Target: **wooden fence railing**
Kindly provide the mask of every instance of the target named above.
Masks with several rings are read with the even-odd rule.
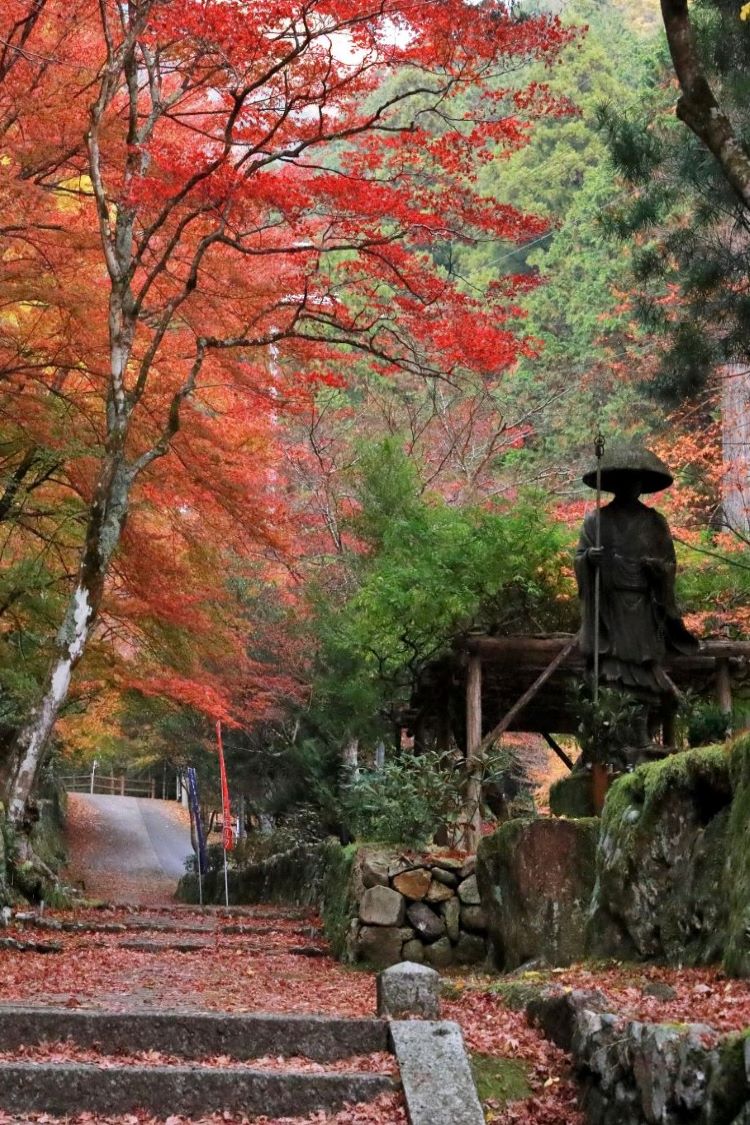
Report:
[[[60,775],[59,780],[67,792],[85,792],[106,795],[132,796],[148,798],[155,798],[157,794],[157,783],[156,778],[139,779],[129,778],[125,775],[112,777],[104,774],[94,773],[74,775]]]

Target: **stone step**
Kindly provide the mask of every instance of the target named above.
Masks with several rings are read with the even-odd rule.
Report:
[[[83,1064],[22,1063],[0,1063],[0,1107],[12,1113],[69,1114],[74,1106],[76,1112],[123,1114],[141,1110],[163,1117],[173,1114],[191,1116],[222,1111],[273,1117],[308,1115],[317,1112],[335,1112],[347,1104],[372,1101],[398,1086],[389,1076],[355,1073],[312,1074],[301,1071],[266,1071],[230,1067],[221,1069],[196,1066],[102,1066]]]
[[[14,919],[12,923],[22,930],[30,928],[56,932],[83,933],[106,933],[113,934],[133,932],[148,932],[168,934],[192,934],[208,936],[221,935],[271,935],[279,932],[279,927],[270,925],[251,925],[247,923],[234,923],[218,925],[214,922],[192,924],[168,923],[136,919],[121,922],[73,921],[42,918],[23,917]],[[282,932],[297,936],[310,937],[322,936],[322,928],[312,925],[282,928]],[[289,920],[281,917],[278,922]]]
[[[215,943],[196,940],[157,941],[143,938],[125,939],[117,944],[119,948],[137,952],[160,953],[166,952],[191,953],[216,949]],[[293,955],[309,957],[322,957],[328,955],[328,949],[310,945],[280,946],[276,948],[261,944],[245,941],[238,945],[233,944],[231,949],[249,954],[261,954],[265,956],[276,956]],[[0,938],[0,948],[2,943]]]
[[[129,1013],[64,1008],[0,1007],[0,1043],[4,1052],[43,1042],[71,1040],[81,1047],[94,1047],[103,1054],[123,1054],[152,1050],[191,1059],[209,1058],[224,1055],[240,1060],[276,1056],[302,1056],[318,1063],[390,1050],[387,1022],[374,1018],[350,1019],[322,1016],[224,1013],[171,1011]]]

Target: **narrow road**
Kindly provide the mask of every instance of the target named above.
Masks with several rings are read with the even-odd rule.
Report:
[[[185,859],[192,854],[189,831],[182,808],[174,802],[141,798],[70,793],[68,797],[68,812],[66,834],[69,851],[68,878],[82,884],[87,896],[122,902],[153,904],[171,901],[178,881],[185,869]]]

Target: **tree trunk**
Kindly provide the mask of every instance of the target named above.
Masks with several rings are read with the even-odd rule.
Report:
[[[358,757],[359,741],[357,738],[351,738],[344,747],[342,755],[344,766],[349,780],[353,782],[359,781],[360,774]]]
[[[703,72],[688,8],[688,0],[661,0],[662,16],[670,52],[681,93],[676,109],[677,115],[712,153],[719,163],[726,179],[746,209],[750,209],[750,159],[728,116],[722,110]]]
[[[119,541],[126,514],[132,478],[120,455],[108,455],[104,459],[90,512],[85,545],[78,572],[78,580],[56,640],[56,653],[48,674],[42,699],[16,737],[10,757],[6,787],[8,818],[13,825],[20,826],[23,820],[27,801],[38,776],[47,743],[68,693],[72,671],[80,660],[101,605],[105,579],[113,553]]]
[[[721,404],[723,472],[722,483],[722,505],[724,521],[727,527],[744,537],[750,533],[750,382],[748,368],[743,364],[727,364],[721,370]]]

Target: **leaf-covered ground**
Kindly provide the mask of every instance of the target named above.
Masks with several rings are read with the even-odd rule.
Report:
[[[315,915],[274,907],[254,907],[231,913],[153,905],[144,909],[110,908],[51,913],[11,925],[2,936],[59,943],[62,952],[41,954],[0,948],[1,1003],[127,1010],[197,1010],[240,1012],[326,1013],[347,1016],[371,1015],[375,1009],[375,978],[370,972],[345,968],[328,956]],[[527,1025],[523,1013],[510,1009],[497,989],[498,977],[450,973],[442,1014],[461,1023],[469,1050],[491,1058],[515,1060],[525,1078],[525,1095],[509,1102],[491,1092],[485,1098],[486,1119],[499,1125],[582,1125],[566,1055]],[[628,1017],[672,1022],[703,1021],[724,1032],[750,1025],[750,986],[710,970],[674,970],[642,966],[611,965],[595,967],[580,966],[517,978],[522,984],[554,981],[566,987],[597,988],[610,1001],[611,1009]],[[370,1105],[349,1108],[332,1117],[321,1114],[294,1120],[295,1125],[401,1125],[407,1121],[400,1096],[391,1094]],[[28,1061],[82,1060],[114,1064],[164,1065],[174,1060],[157,1052],[107,1057],[63,1043],[26,1048],[15,1056]],[[334,1067],[389,1073],[393,1060],[377,1054]],[[68,1121],[140,1125],[155,1120],[144,1114],[113,1118],[82,1113]],[[267,1068],[322,1069],[308,1060],[267,1058],[241,1064]],[[191,1121],[236,1123],[247,1119],[224,1114]],[[221,1057],[199,1061],[208,1066],[238,1065]],[[256,1125],[292,1125],[291,1119],[260,1119]],[[29,1122],[52,1122],[57,1119],[41,1114],[27,1116]],[[128,948],[132,942],[148,942],[148,949]],[[0,1113],[0,1125],[19,1120]],[[188,1120],[173,1115],[170,1125]],[[0,1052],[0,1062],[14,1057]]]

